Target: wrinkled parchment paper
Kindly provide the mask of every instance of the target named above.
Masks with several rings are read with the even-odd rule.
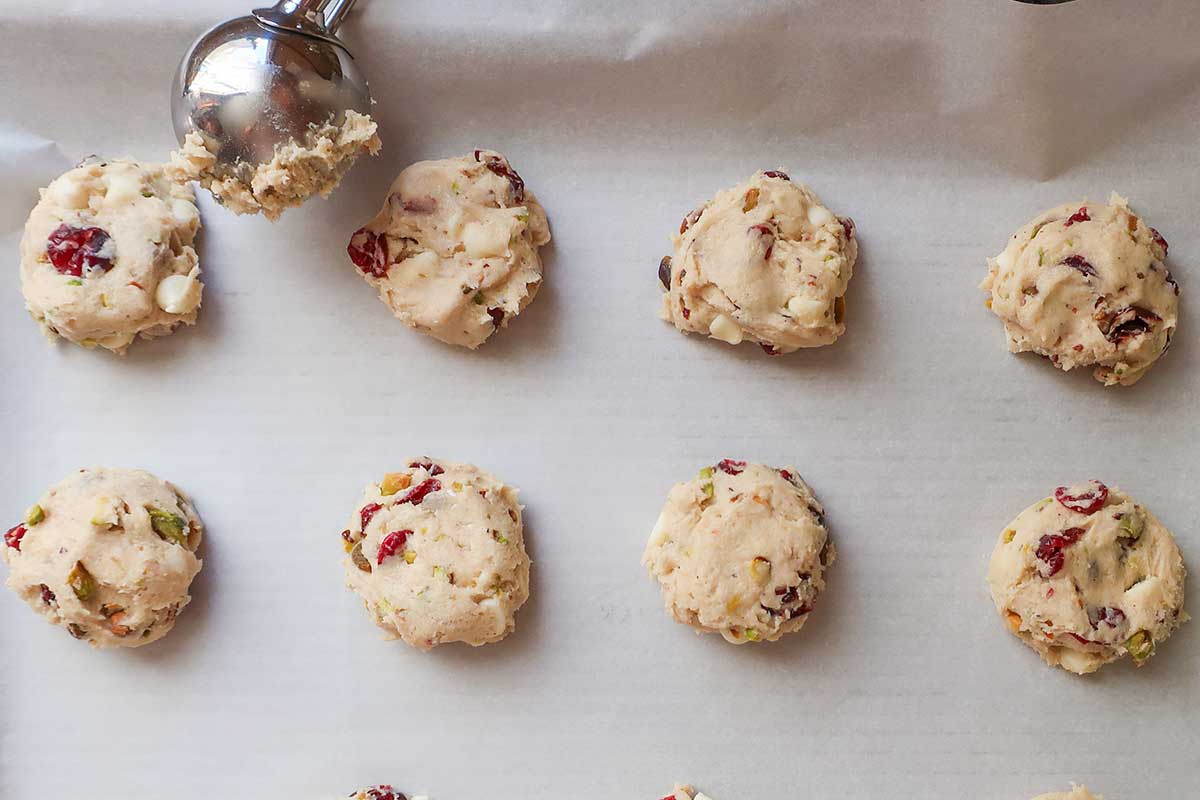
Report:
[[[995,535],[1012,516],[1056,484],[1095,476],[1130,491],[1174,529],[1190,565],[1200,565],[1197,489],[1199,220],[1200,6],[1188,0],[1086,0],[1044,8],[1004,0],[534,3],[363,1],[343,31],[373,82],[386,150],[335,194],[271,223],[232,217],[205,198],[202,255],[207,292],[198,327],[134,346],[126,359],[45,342],[23,311],[16,270],[18,233],[39,186],[88,153],[161,159],[174,144],[167,111],[170,76],[187,44],[211,23],[246,10],[242,1],[0,3],[0,247],[9,264],[1,289],[0,512],[14,521],[45,488],[82,464],[146,467],[192,492],[209,529],[193,603],[167,640],[135,652],[93,652],[38,619],[9,592],[0,596],[0,798],[325,798],[377,781],[444,800],[662,797],[676,780],[695,782],[718,800],[765,800],[783,797],[1021,800],[1080,781],[1116,800],[1186,798],[1196,792],[1200,628],[1187,624],[1143,670],[1115,665],[1086,680],[1047,668],[997,620],[982,578]],[[477,462],[523,491],[535,592],[509,641],[478,650],[453,645],[425,655],[381,638],[341,579],[339,534],[363,484],[415,453]],[[396,323],[344,257],[348,235],[375,212],[394,173],[415,159],[457,155],[479,145],[504,151],[549,210],[554,236],[542,295],[513,325],[475,354],[442,345]],[[759,168],[783,167],[857,222],[863,254],[848,296],[849,332],[836,346],[780,358],[678,334],[657,319],[657,264],[684,212]],[[1184,314],[1172,352],[1135,388],[1105,390],[1084,373],[1063,375],[1038,358],[1010,356],[977,288],[988,256],[1039,210],[1077,197],[1102,200],[1116,188],[1168,238]],[[671,623],[638,557],[669,486],[722,456],[796,465],[825,503],[841,555],[809,626],[779,644],[736,648]]]

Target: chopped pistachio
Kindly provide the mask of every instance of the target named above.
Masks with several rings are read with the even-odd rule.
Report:
[[[1030,236],[1030,240],[1033,240],[1044,226],[1049,223],[1042,222],[1036,225],[1033,230]]]
[[[508,538],[503,535],[499,530],[493,530],[492,533],[493,538],[498,542],[502,544],[508,544],[509,542]]]
[[[187,533],[188,523],[181,517],[175,514],[161,510],[147,505],[146,509],[150,517],[152,529],[162,539],[183,547],[187,546]]]
[[[712,478],[714,474],[714,470],[710,467],[706,467],[699,471],[699,477],[703,479],[707,479]]]
[[[756,557],[750,564],[750,571],[753,578],[759,583],[764,583],[770,578],[772,564],[768,559],[761,557]]]
[[[714,496],[714,485],[711,481],[702,485],[701,490],[707,500],[711,500]]]
[[[1044,263],[1044,248],[1038,248],[1038,265],[1043,267]]]
[[[754,629],[747,629],[745,632],[745,638],[750,641],[757,641],[760,639],[760,635],[758,631]]]
[[[72,279],[67,282],[67,285],[74,286],[82,286],[82,280],[78,279]]]
[[[45,513],[43,508],[39,505],[35,504],[29,508],[25,517],[25,524],[29,526],[34,526],[45,520]]]
[[[350,554],[352,561],[360,571],[369,573],[373,571],[370,562],[362,553],[362,542],[360,541],[354,544],[351,550]]]
[[[474,295],[473,301],[477,305],[482,305],[484,302],[484,296],[481,290]]]
[[[141,192],[141,196],[145,198],[152,198],[155,196],[153,192],[147,189],[143,189]]]
[[[1003,541],[1006,543],[1011,543],[1015,537],[1016,531],[1013,529],[1007,529],[1004,533]]]
[[[94,597],[96,590],[96,585],[93,577],[81,563],[77,561],[67,577],[67,583],[79,600],[85,602]]]
[[[1148,631],[1142,630],[1136,633],[1124,642],[1125,648],[1133,658],[1135,662],[1139,666],[1147,660],[1154,654],[1155,648],[1155,643]]]
[[[1144,526],[1144,519],[1139,508],[1135,505],[1134,509],[1124,514],[1121,519],[1119,524],[1120,538],[1131,540],[1138,540],[1143,532]]]
[[[527,213],[517,214],[517,220],[523,222],[527,222],[530,215]]]

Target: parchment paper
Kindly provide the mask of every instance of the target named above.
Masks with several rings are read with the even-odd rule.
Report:
[[[213,22],[246,10],[242,1],[0,3],[0,247],[10,267],[0,286],[0,510],[14,521],[45,488],[82,464],[146,467],[191,492],[209,528],[193,602],[167,640],[134,652],[94,652],[37,618],[11,593],[0,594],[0,798],[325,798],[382,780],[439,799],[661,798],[675,780],[695,782],[718,800],[790,797],[1021,800],[1082,781],[1113,800],[1157,800],[1197,796],[1200,627],[1187,624],[1144,669],[1113,665],[1085,680],[1046,667],[999,623],[984,585],[985,564],[1001,526],[1056,484],[1096,476],[1130,491],[1173,528],[1190,564],[1200,565],[1197,488],[1200,100],[1200,6],[1189,0],[1086,0],[1044,8],[1003,0],[731,2],[362,2],[343,31],[373,82],[386,149],[333,196],[267,224],[203,203],[205,301],[198,327],[134,346],[126,359],[45,342],[23,311],[16,270],[19,230],[40,186],[88,153],[162,159],[174,144],[167,111],[170,76],[187,44]],[[451,645],[426,655],[382,639],[342,580],[338,534],[364,485],[415,452],[476,462],[523,491],[535,592],[510,640],[481,650]],[[415,159],[458,155],[477,145],[503,150],[549,210],[554,235],[543,293],[515,323],[475,354],[442,345],[396,323],[344,257],[348,235],[375,212],[393,175]],[[835,346],[780,358],[679,334],[658,320],[656,266],[684,212],[759,168],[783,167],[857,222],[863,253],[848,295],[849,333]],[[1134,389],[1104,389],[1083,371],[1065,376],[1033,356],[1010,356],[977,288],[988,256],[1037,211],[1079,197],[1103,200],[1116,188],[1167,237],[1185,301],[1173,351]],[[669,486],[722,456],[796,465],[825,503],[841,555],[809,626],[776,645],[736,648],[671,623],[638,558]]]

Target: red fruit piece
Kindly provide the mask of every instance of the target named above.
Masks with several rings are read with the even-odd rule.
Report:
[[[476,149],[473,156],[477,162],[482,162],[488,170],[508,180],[512,193],[515,203],[523,203],[525,198],[525,185],[523,180],[503,156],[492,154],[485,155],[481,150]]]
[[[1085,275],[1094,277],[1098,276],[1096,269],[1085,259],[1081,256],[1077,255],[1072,255],[1065,258],[1060,264],[1073,268]]]
[[[730,475],[740,475],[746,466],[746,462],[728,459],[724,459],[715,466],[720,470]]]
[[[411,469],[420,468],[424,469],[432,476],[436,476],[444,473],[444,469],[439,465],[436,464],[429,459],[422,459],[411,463],[407,466]]]
[[[701,218],[704,208],[702,207],[693,210],[686,215],[681,223],[679,231],[680,235],[684,233]]]
[[[1091,220],[1086,207],[1081,207],[1078,211],[1071,215],[1065,222],[1064,227],[1069,227],[1074,224]]]
[[[1088,614],[1089,620],[1093,628],[1098,628],[1101,623],[1106,624],[1111,627],[1115,627],[1123,622],[1127,617],[1121,609],[1113,607],[1094,607],[1088,609]]]
[[[431,478],[426,480],[409,490],[397,503],[397,505],[408,503],[419,506],[428,494],[441,490],[442,484],[436,479]]]
[[[1165,256],[1169,249],[1169,246],[1167,242],[1157,230],[1151,227],[1150,231],[1154,241],[1162,247]]]
[[[1162,319],[1157,314],[1138,307],[1126,307],[1115,314],[1106,337],[1111,343],[1120,344],[1134,337],[1150,331]]]
[[[407,212],[425,215],[430,214],[436,209],[436,199],[430,196],[424,196],[402,201],[402,209]]]
[[[380,235],[362,228],[354,233],[347,247],[347,251],[352,262],[364,273],[378,278],[386,277],[390,265],[388,258],[388,247],[386,235]]]
[[[381,542],[379,548],[377,556],[377,564],[381,565],[386,558],[394,555],[399,549],[403,547],[407,539],[414,531],[408,529],[390,532]]]
[[[53,605],[56,600],[56,595],[46,584],[40,584],[40,592],[41,600],[47,605]]]
[[[7,531],[4,536],[4,541],[7,546],[20,551],[20,544],[27,531],[26,527],[22,524],[18,524]]]
[[[1057,501],[1065,507],[1076,512],[1089,515],[1099,510],[1107,500],[1109,492],[1108,487],[1101,482],[1094,480],[1089,482],[1093,488],[1077,494],[1070,494],[1070,487],[1061,486],[1056,489],[1054,495]]]
[[[405,795],[398,793],[389,785],[380,785],[360,791],[358,794],[363,796],[369,800],[407,800]]]
[[[59,273],[82,278],[85,273],[97,269],[106,271],[113,266],[114,248],[109,246],[110,237],[104,230],[94,227],[80,228],[62,224],[49,235],[46,251],[49,260]]]
[[[1067,634],[1082,644],[1096,644],[1096,643],[1077,634],[1073,632],[1068,631]]]
[[[777,356],[782,353],[774,346],[770,344],[766,343],[760,343],[760,347],[770,356]]]
[[[489,308],[487,312],[493,323],[495,329],[499,329],[505,318],[505,312],[500,308]]]
[[[846,236],[847,240],[854,238],[855,232],[855,225],[852,219],[848,217],[839,217],[838,219],[842,226]]]
[[[367,526],[375,515],[383,506],[377,503],[371,503],[360,509],[361,529],[364,533]]]
[[[1046,534],[1041,537],[1036,552],[1036,557],[1041,563],[1038,567],[1040,575],[1044,578],[1049,578],[1056,574],[1063,568],[1065,561],[1064,550],[1079,540],[1084,535],[1085,530],[1081,528],[1069,528],[1058,534]]]
[[[765,224],[757,224],[749,227],[748,232],[760,236],[765,247],[764,260],[769,260],[771,256],[776,238],[775,231],[769,226]]]
[[[770,170],[763,173],[765,177],[783,179],[781,180],[790,181],[790,176],[784,172],[776,170]]]

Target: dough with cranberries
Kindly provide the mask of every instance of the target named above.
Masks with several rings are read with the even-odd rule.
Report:
[[[168,334],[178,325],[195,323],[203,289],[194,242],[201,221],[191,189],[166,179],[161,165],[116,160],[82,164],[50,182],[28,219],[20,247],[21,281],[27,309],[49,337],[58,336],[89,348],[98,346],[122,354],[138,334],[146,338]]]
[[[516,491],[473,465],[419,458],[405,461],[409,466],[365,487],[362,500],[342,534],[348,585],[361,596],[374,622],[388,634],[424,651],[448,642],[464,642],[477,646],[501,640],[514,630],[514,614],[529,597],[530,560],[524,547],[521,511]]]
[[[713,800],[708,796],[701,792],[696,791],[692,786],[677,784],[672,793],[661,799],[664,800]]]
[[[1187,617],[1184,609],[1185,566],[1173,536],[1148,509],[1117,488],[1095,481],[1059,489],[1020,513],[1002,532],[992,555],[987,578],[995,605],[1008,628],[1049,663],[1078,674],[1090,673],[1128,653],[1140,667]]]
[[[429,800],[429,796],[421,795],[415,795],[409,796],[397,791],[390,785],[383,784],[361,789],[349,795],[350,800]]]
[[[339,126],[332,123],[311,128],[303,141],[296,139],[277,147],[271,161],[256,166],[241,162],[229,171],[215,169],[218,159],[199,132],[189,133],[180,149],[172,154],[167,170],[172,179],[180,182],[197,181],[223,206],[239,215],[259,213],[274,222],[289,208],[299,206],[315,195],[329,196],[361,154],[378,154],[381,147],[376,124],[370,117],[351,110]]]
[[[734,644],[777,640],[784,634],[800,630],[825,585],[824,572],[836,555],[826,526],[822,507],[794,468],[779,469],[727,459],[701,470],[695,479],[674,486],[649,538],[642,562],[659,582],[667,610],[676,620],[704,633],[715,632]]]
[[[1071,792],[1053,793],[1049,793],[1033,798],[1033,800],[1104,800],[1103,796],[1095,795],[1090,792],[1084,786],[1074,786]]]
[[[745,341],[756,342],[772,355],[833,343],[845,330],[845,295],[858,252],[852,222],[829,211],[809,188],[793,181],[781,171],[760,172],[687,215],[673,239],[674,253],[661,261],[658,275],[664,288],[660,316],[685,333],[699,333],[735,345]]]
[[[413,328],[449,344],[475,349],[522,311],[534,298],[543,278],[539,248],[551,241],[546,213],[504,156],[491,151],[475,150],[472,156],[416,163],[403,170],[395,180],[380,213],[354,234],[348,248],[350,258],[400,321]]]
[[[1164,262],[1169,247],[1160,234],[1130,210],[1127,201],[1114,193],[1107,204],[1080,202],[1065,204],[1043,213],[1017,231],[1001,254],[988,260],[989,271],[980,288],[990,294],[989,307],[1003,321],[1010,351],[1016,353],[1030,351],[1041,354],[1062,370],[1093,366],[1093,376],[1106,385],[1134,385],[1167,350],[1178,321],[1179,287]]]
[[[196,554],[204,527],[189,498],[181,490],[145,471],[101,467],[79,470],[49,489],[26,514],[24,520],[6,532],[2,553],[10,571],[7,584],[38,613],[96,647],[137,647],[160,639],[172,629],[179,611],[190,601],[189,586],[203,564]]]

